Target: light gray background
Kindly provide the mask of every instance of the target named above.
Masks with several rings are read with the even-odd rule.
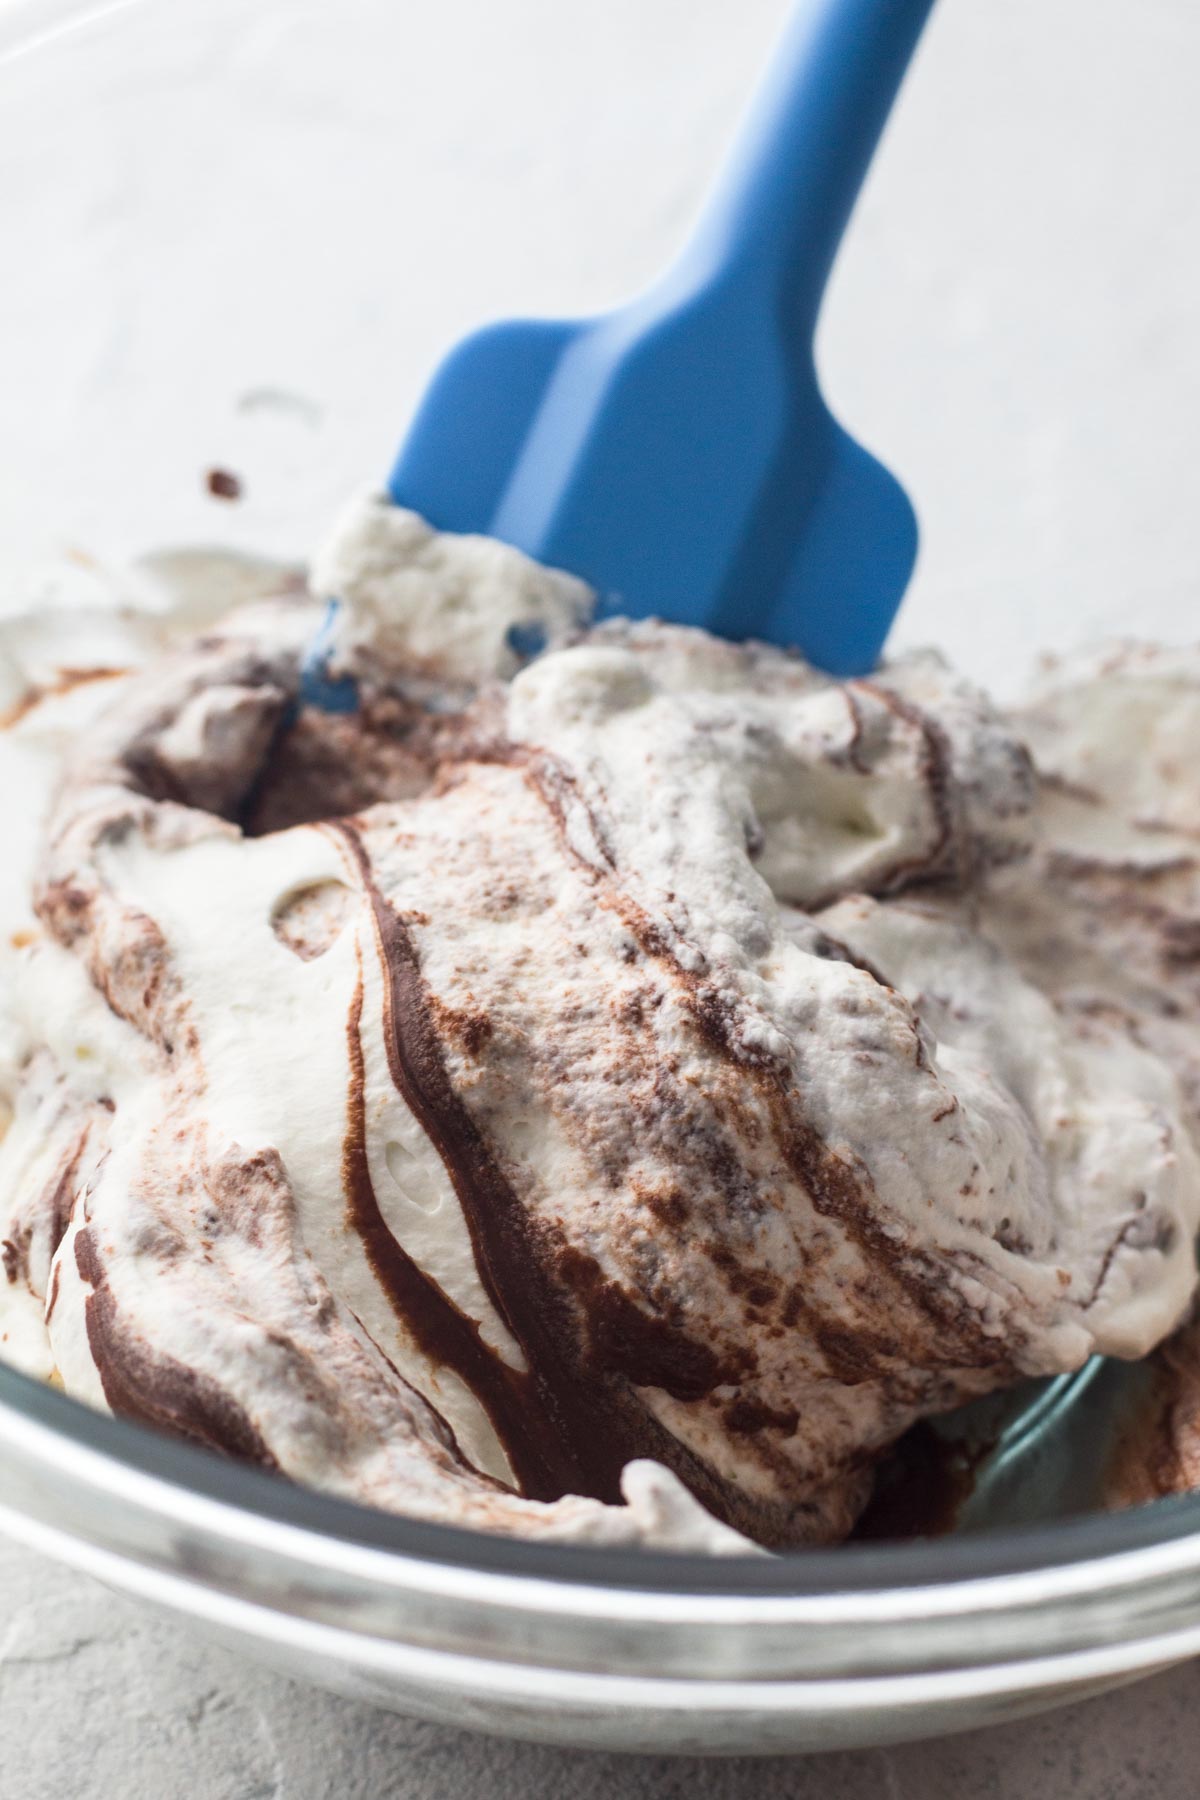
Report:
[[[784,9],[776,0],[151,0],[36,57],[0,65],[0,606],[15,604],[66,549],[114,562],[147,544],[208,539],[299,556],[345,490],[377,478],[435,351],[475,319],[517,311],[589,310],[646,280],[680,236]],[[1200,570],[1200,202],[1197,198],[1200,6],[1184,0],[941,0],[835,278],[819,349],[831,397],[848,422],[906,478],[923,517],[923,556],[897,638],[939,641],[974,673],[1010,689],[1037,650],[1111,632],[1194,635]],[[522,1749],[376,1714],[266,1675],[21,1550],[0,1548],[0,1793],[4,1800],[161,1800],[317,1800],[508,1800],[527,1795],[845,1800],[1193,1800],[1200,1786],[1200,1665],[1043,1720],[933,1745],[800,1762],[677,1764]],[[205,496],[200,473],[215,462],[246,478],[246,502],[230,508]],[[31,0],[0,0],[0,51],[5,21]]]
[[[404,419],[440,349],[481,318],[599,309],[647,281],[681,239],[785,12],[786,0],[144,0],[37,55],[0,66],[0,603],[20,596],[30,561],[68,546],[110,562],[150,543],[210,539],[303,556],[347,490],[382,478]],[[921,515],[924,547],[896,641],[937,640],[973,674],[1011,689],[1039,648],[1129,629],[1169,636],[1192,632],[1200,586],[1196,470],[1200,462],[1200,202],[1196,196],[1200,7],[1184,0],[939,0],[835,274],[818,348],[829,396],[849,425],[905,478]],[[213,462],[245,477],[247,500],[233,508],[205,495],[200,472]]]

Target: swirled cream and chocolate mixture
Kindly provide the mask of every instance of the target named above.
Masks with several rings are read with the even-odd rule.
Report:
[[[1028,1376],[1075,1369],[1093,1352],[1141,1358],[1176,1328],[1191,1303],[1198,1214],[1200,659],[1133,649],[1047,678],[1027,709],[1005,717],[932,655],[894,662],[870,680],[834,682],[783,652],[653,623],[590,623],[587,590],[492,541],[438,536],[411,515],[373,501],[354,507],[309,582],[245,571],[209,582],[255,590],[222,616],[114,615],[119,643],[81,669],[52,620],[10,624],[0,764],[12,817],[3,890],[0,1351],[86,1400],[331,1491],[405,1513],[530,1536],[724,1549],[829,1542],[854,1527],[882,1457],[912,1422]],[[351,711],[305,705],[301,664],[331,594],[340,600],[330,659]]]

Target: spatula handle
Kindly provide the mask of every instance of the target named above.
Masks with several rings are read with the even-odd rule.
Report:
[[[934,0],[798,0],[721,177],[674,274],[703,286],[713,281],[763,286],[763,300],[786,305],[789,330],[812,332],[830,268],[873,152]]]

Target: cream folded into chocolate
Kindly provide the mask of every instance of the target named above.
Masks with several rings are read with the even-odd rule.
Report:
[[[783,652],[650,623],[589,625],[587,591],[494,542],[438,536],[411,515],[372,501],[352,508],[311,582],[244,605],[117,681],[45,690],[11,708],[0,759],[23,756],[58,783],[6,916],[2,1084],[12,1118],[0,1151],[0,1351],[84,1398],[333,1491],[406,1513],[526,1535],[723,1549],[835,1541],[854,1525],[880,1456],[912,1422],[1026,1375],[1072,1370],[1094,1351],[1141,1357],[1174,1329],[1192,1297],[1200,1167],[1180,1078],[1195,1086],[1155,972],[1183,941],[1161,912],[1192,851],[1164,758],[1134,824],[1110,788],[1055,769],[1046,744],[1110,741],[1112,671],[1096,670],[1017,723],[929,656],[892,664],[871,680],[835,683]],[[333,660],[359,686],[356,712],[329,716],[300,704],[300,664],[329,593],[343,601]],[[1113,900],[1110,844],[1134,832],[1140,853],[1172,852],[1143,909]],[[1055,846],[1063,806],[1087,813],[1087,853]]]

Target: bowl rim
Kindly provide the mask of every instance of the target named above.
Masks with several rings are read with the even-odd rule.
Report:
[[[305,1487],[126,1420],[112,1417],[0,1362],[0,1441],[35,1428],[25,1447],[46,1468],[60,1466],[52,1445],[85,1455],[71,1471],[102,1486],[106,1472],[136,1481],[139,1501],[166,1515],[174,1502],[198,1500],[234,1530],[240,1522],[364,1557],[380,1572],[391,1565],[530,1584],[617,1597],[631,1594],[742,1605],[809,1599],[945,1594],[960,1609],[965,1588],[981,1598],[984,1585],[1013,1592],[1032,1577],[1042,1600],[1115,1581],[1200,1569],[1200,1493],[1168,1497],[1120,1512],[1090,1514],[1034,1525],[1015,1525],[975,1535],[890,1543],[855,1543],[763,1556],[735,1556],[543,1542],[406,1517]],[[149,0],[8,0],[0,15],[0,60],[48,45],[63,33],[148,4]]]
[[[537,1541],[403,1516],[311,1488],[103,1412],[7,1365],[0,1364],[0,1441],[33,1427],[40,1460],[55,1461],[54,1446],[86,1456],[71,1469],[75,1478],[107,1486],[109,1476],[136,1482],[138,1501],[160,1512],[177,1512],[179,1501],[201,1501],[212,1524],[219,1513],[237,1536],[237,1523],[322,1543],[332,1550],[364,1554],[381,1574],[388,1564],[548,1583],[558,1588],[748,1602],[838,1596],[842,1602],[888,1593],[912,1596],[974,1588],[982,1601],[981,1585],[1009,1587],[1033,1577],[1038,1600],[1096,1586],[1096,1565],[1109,1565],[1109,1581],[1124,1582],[1200,1567],[1200,1494],[1171,1496],[1120,1512],[1088,1515],[967,1535],[899,1542],[853,1543],[760,1556],[746,1556]]]

